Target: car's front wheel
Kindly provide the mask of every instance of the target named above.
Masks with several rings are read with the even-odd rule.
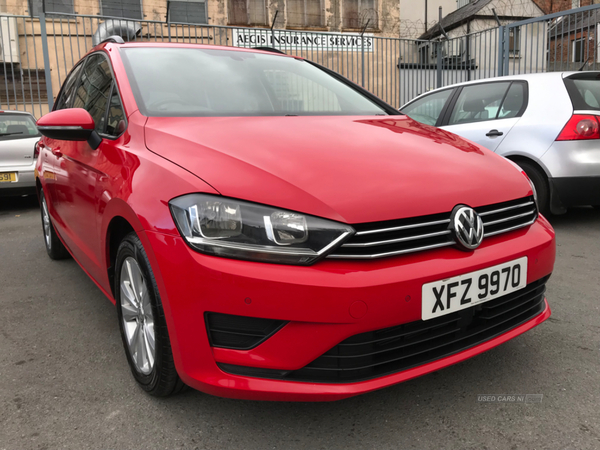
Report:
[[[173,359],[166,323],[158,289],[145,251],[137,234],[133,232],[124,238],[119,247],[116,259],[115,272],[115,290],[118,318],[125,352],[134,378],[143,389],[153,396],[166,396],[180,392],[185,386],[178,376]]]
[[[40,198],[40,204],[44,241],[47,253],[51,259],[58,260],[68,258],[70,255],[66,248],[60,240],[52,223],[50,217],[47,203],[43,189],[41,189],[39,194]]]

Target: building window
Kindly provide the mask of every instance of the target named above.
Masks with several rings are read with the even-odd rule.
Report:
[[[509,32],[509,56],[520,56],[521,35],[520,37],[521,32],[520,28],[511,28]]]
[[[287,25],[301,27],[320,27],[324,25],[324,21],[323,8],[320,0],[287,0]]]
[[[457,0],[457,9],[459,9],[469,4],[470,2],[470,0]]]
[[[343,0],[343,28],[363,29],[365,26],[369,29],[376,29],[378,24],[376,7],[377,3],[377,0]]]
[[[105,16],[132,19],[136,19],[140,20],[143,18],[142,11],[142,0],[101,0],[101,14]]]
[[[267,17],[265,0],[228,0],[228,16],[229,24],[234,25],[267,25]]]
[[[182,0],[178,1],[169,1],[169,21],[178,23],[207,24],[208,22],[206,3],[204,0],[201,1],[197,0]]]
[[[46,13],[52,13],[73,14],[74,12],[73,0],[46,0]],[[30,15],[36,17],[43,11],[43,0],[28,0],[28,4],[29,10]]]
[[[579,0],[572,0],[572,9],[579,8],[581,7],[581,1]]]
[[[585,52],[586,54],[585,43],[585,39],[583,38],[573,40],[572,58],[572,62],[580,62],[582,63],[586,61]]]

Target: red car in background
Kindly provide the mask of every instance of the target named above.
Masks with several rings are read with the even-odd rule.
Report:
[[[451,365],[498,345],[542,323],[551,313],[543,293],[555,260],[554,231],[539,213],[531,183],[515,165],[487,150],[447,132],[414,121],[342,77],[311,62],[266,51],[183,44],[123,43],[115,39],[98,45],[76,65],[64,83],[53,110],[37,122],[41,134],[36,172],[46,248],[51,259],[72,256],[116,306],[126,355],[135,380],[151,395],[163,396],[177,392],[187,385],[210,394],[236,398],[279,400],[335,400],[375,390]]]

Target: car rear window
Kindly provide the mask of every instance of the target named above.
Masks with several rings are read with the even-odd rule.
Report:
[[[390,112],[353,88],[324,71],[303,60],[288,57],[258,53],[198,48],[146,48],[123,48],[121,52],[129,80],[140,111],[147,116],[267,116],[300,115],[386,115]]]
[[[37,128],[34,120],[31,116],[27,115],[4,113],[0,113],[0,141],[28,138],[41,136]]]
[[[600,73],[582,73],[563,79],[575,110],[600,110]]]

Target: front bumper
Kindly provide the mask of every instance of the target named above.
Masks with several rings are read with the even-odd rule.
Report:
[[[423,284],[484,268],[524,256],[528,257],[528,284],[552,273],[555,255],[554,233],[545,219],[541,217],[529,228],[489,238],[475,252],[467,253],[451,248],[371,261],[324,260],[309,268],[257,263],[207,256],[192,251],[179,237],[146,231],[147,244],[153,249],[151,260],[164,307],[177,369],[184,382],[201,391],[225,397],[270,400],[335,400],[379,389],[454,364],[507,341],[544,321],[551,314],[547,302],[539,315],[500,335],[463,351],[401,372],[359,382],[343,383],[314,383],[267,379],[224,373],[217,364],[284,370],[299,370],[344,340],[356,334],[421,320],[421,289]],[[284,320],[290,322],[271,337],[251,350],[236,350],[210,347],[203,316],[209,312]]]
[[[35,193],[35,185],[34,165],[28,166],[4,167],[0,168],[0,172],[5,173],[17,173],[17,181],[13,182],[4,182],[0,183],[0,196],[14,196],[31,194]]]

